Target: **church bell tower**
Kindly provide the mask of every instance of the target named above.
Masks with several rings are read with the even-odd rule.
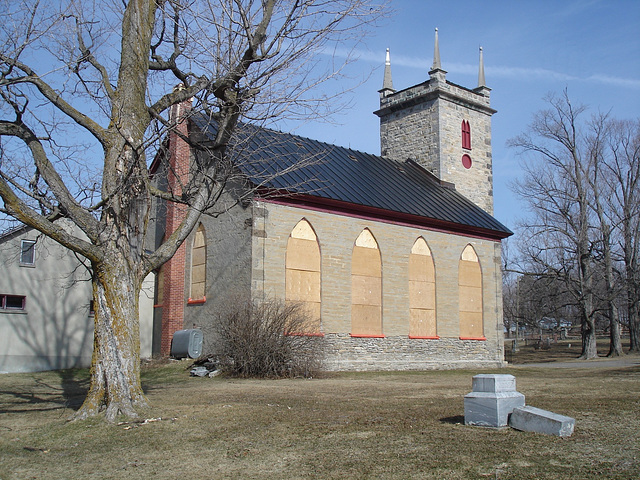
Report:
[[[487,212],[493,215],[493,189],[491,135],[491,117],[496,111],[490,107],[490,90],[485,84],[482,47],[480,51],[478,87],[470,89],[446,81],[446,72],[441,68],[437,28],[435,34],[434,58],[428,81],[399,91],[394,90],[391,75],[389,50],[387,48],[383,86],[380,92],[380,109],[374,113],[380,117],[381,155],[401,161],[412,159],[442,181],[452,183],[458,191]]]

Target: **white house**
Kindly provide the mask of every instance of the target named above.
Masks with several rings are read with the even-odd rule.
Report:
[[[0,263],[2,267],[0,278],[0,372],[25,372],[90,366],[93,342],[92,289],[89,272],[80,257],[56,242],[33,229],[25,226],[14,230],[0,237]],[[150,357],[152,339],[153,281],[151,277],[144,287],[140,297],[140,307],[141,357]]]

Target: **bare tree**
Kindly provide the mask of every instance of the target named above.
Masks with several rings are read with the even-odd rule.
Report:
[[[104,408],[108,421],[120,413],[136,417],[136,409],[148,405],[140,384],[138,297],[144,277],[169,259],[193,229],[201,213],[211,207],[226,180],[227,145],[240,119],[263,121],[283,116],[320,116],[335,104],[310,93],[322,81],[335,78],[339,72],[330,62],[323,68],[317,54],[340,43],[362,37],[363,28],[379,18],[384,9],[365,0],[203,0],[76,1],[4,0],[0,44],[0,134],[3,140],[0,161],[1,212],[36,229],[91,261],[95,304],[95,334],[90,391],[76,419],[96,415]],[[194,110],[207,111],[217,121],[217,134],[199,171],[181,191],[161,191],[150,182],[146,152],[156,150],[162,137],[182,119],[164,117],[170,107],[193,97]],[[172,234],[155,251],[146,252],[144,240],[148,233],[152,199],[156,198],[183,205],[187,214]],[[62,217],[70,219],[82,232],[81,237],[69,233],[55,221]]]
[[[533,162],[525,163],[525,178],[514,185],[514,190],[529,203],[532,216],[522,225],[521,250],[527,264],[539,274],[563,280],[574,302],[580,309],[582,336],[582,359],[597,357],[594,303],[593,248],[589,179],[594,171],[584,135],[580,129],[580,118],[586,107],[573,105],[565,91],[562,96],[548,96],[549,108],[536,114],[528,132],[510,141],[511,146],[534,154]]]
[[[608,154],[604,165],[605,173],[603,177],[608,185],[609,194],[606,202],[616,229],[616,238],[624,266],[623,281],[628,322],[630,341],[630,351],[639,352],[640,348],[640,121],[629,121],[611,120],[606,147]]]
[[[613,241],[613,222],[612,215],[615,210],[606,208],[612,203],[606,201],[617,187],[616,181],[609,181],[605,178],[607,171],[605,165],[607,161],[607,146],[610,135],[610,122],[607,115],[600,114],[593,117],[589,123],[587,139],[589,154],[593,166],[592,174],[589,178],[590,199],[591,205],[596,215],[595,224],[595,229],[599,238],[596,238],[595,249],[599,251],[598,265],[602,271],[604,287],[601,297],[605,312],[609,322],[610,349],[608,356],[622,356],[622,350],[617,302],[618,291],[617,284],[614,274]]]
[[[511,140],[511,145],[535,154],[532,162],[525,164],[525,179],[515,184],[515,189],[530,205],[532,217],[524,221],[521,247],[527,271],[560,279],[582,312],[583,358],[595,357],[595,320],[603,316],[607,318],[610,340],[609,356],[622,355],[619,313],[619,305],[625,305],[629,322],[631,350],[639,350],[640,321],[638,317],[640,305],[638,282],[639,274],[640,192],[640,122],[612,120],[607,113],[592,115],[589,120],[584,119],[585,106],[573,106],[565,90],[561,97],[551,96],[547,99],[552,108],[537,113],[529,133]],[[621,301],[622,290],[627,298]]]

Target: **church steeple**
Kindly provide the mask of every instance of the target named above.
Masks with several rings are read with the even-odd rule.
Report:
[[[485,76],[484,71],[483,50],[482,46],[479,49],[479,67],[478,84],[478,88],[485,87],[486,87]]]
[[[451,184],[462,194],[489,213],[493,212],[493,199],[491,135],[491,117],[496,111],[490,107],[490,89],[485,85],[483,56],[480,49],[479,86],[471,90],[448,81],[440,59],[438,31],[436,28],[433,64],[429,72],[429,79],[414,86],[397,91],[391,90],[390,76],[387,84],[386,73],[389,62],[385,68],[385,88],[380,91],[380,109],[374,112],[380,119],[381,155],[398,161],[413,160],[442,181]]]
[[[441,64],[439,48],[438,32],[438,28],[435,28],[435,34],[434,53],[434,57],[433,61],[432,70],[434,70],[441,69]]]
[[[428,72],[431,80],[441,84],[445,83],[446,79],[446,71],[442,69],[440,57],[439,45],[438,32],[438,28],[435,28],[435,32],[434,55],[432,69]]]
[[[385,66],[384,73],[383,86],[380,92],[381,96],[385,96],[391,94],[395,92],[393,85],[391,72],[390,57],[390,51],[388,47],[386,50]]]
[[[478,86],[473,91],[489,99],[490,94],[491,90],[490,88],[486,86],[484,67],[483,48],[479,46],[479,63],[478,82]]]

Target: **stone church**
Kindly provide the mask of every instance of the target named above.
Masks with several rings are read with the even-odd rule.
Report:
[[[393,88],[388,50],[377,115],[380,119],[381,156],[373,155],[277,131],[243,125],[236,169],[246,182],[228,186],[218,204],[225,213],[217,216],[203,215],[199,226],[157,276],[153,344],[154,353],[168,354],[174,331],[186,328],[207,328],[225,301],[241,294],[257,299],[278,298],[302,303],[316,320],[305,334],[322,337],[328,352],[325,368],[332,370],[392,370],[502,366],[503,360],[501,241],[512,233],[493,217],[491,126],[490,90],[485,84],[481,49],[478,87],[471,89],[449,82],[441,65],[436,31],[434,62],[426,82],[398,91]],[[176,177],[162,172],[180,171],[187,175],[197,156],[175,132],[167,138],[165,154],[157,156],[151,171],[170,188]],[[215,125],[206,118],[190,111],[188,105],[179,105],[171,114],[185,117],[179,128],[194,141],[205,142],[215,134]],[[158,228],[159,236],[170,234],[182,211],[167,204]]]

